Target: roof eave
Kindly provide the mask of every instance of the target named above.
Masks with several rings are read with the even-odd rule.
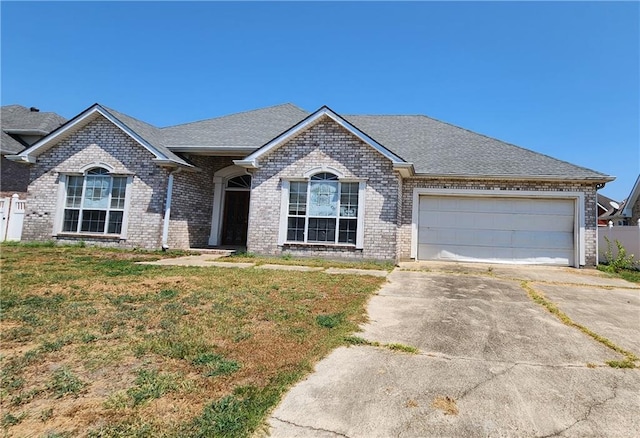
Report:
[[[160,167],[167,168],[178,168],[190,171],[199,172],[203,170],[192,165],[174,161],[175,160],[163,159],[156,158],[151,160]]]
[[[23,164],[34,164],[36,161],[36,157],[31,155],[28,155],[16,154],[14,155],[5,155],[4,157],[9,160],[12,161]]]
[[[410,177],[415,175],[415,169],[413,163],[403,162],[394,162],[393,165],[393,169],[399,172],[399,173],[403,178]]]
[[[217,146],[189,145],[181,145],[179,146],[167,146],[168,149],[175,153],[189,153],[203,155],[230,156],[246,156],[254,152],[259,147],[255,146],[251,147],[245,146],[231,146],[227,147]]]
[[[257,160],[255,159],[244,159],[240,160],[233,160],[234,164],[241,167],[248,169],[258,169],[259,167],[257,164]]]
[[[497,180],[520,181],[561,181],[583,182],[596,183],[604,183],[613,181],[616,177],[604,175],[600,177],[579,177],[548,175],[480,175],[458,174],[444,174],[422,173],[415,173],[414,177],[432,178],[474,180],[488,180],[493,181]]]
[[[33,129],[20,129],[6,128],[2,128],[4,132],[9,133],[7,134],[29,135],[46,135],[50,133],[45,130]]]

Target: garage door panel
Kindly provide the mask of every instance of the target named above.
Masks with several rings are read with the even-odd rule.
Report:
[[[574,238],[572,232],[549,232],[539,231],[531,232],[524,231],[522,232],[513,233],[512,238],[512,247],[526,249],[561,249],[573,251]]]
[[[466,197],[454,196],[424,196],[419,198],[418,237],[418,259],[433,259],[527,263],[538,263],[572,265],[574,254],[574,201],[567,199]]]
[[[480,246],[499,247],[518,247],[534,249],[538,248],[559,249],[573,248],[573,233],[563,232],[521,231],[507,231],[503,230],[479,233],[475,230],[445,229],[423,229],[419,236],[419,244],[441,245],[445,245],[449,244],[454,245],[463,244],[468,247]]]
[[[547,215],[533,214],[529,215],[482,212],[469,213],[455,212],[425,212],[419,216],[419,227],[450,228],[456,229],[460,228],[478,230],[529,230],[552,231],[562,231],[573,232],[574,227],[573,216]]]
[[[573,203],[566,200],[537,198],[490,198],[468,197],[449,197],[449,199],[442,197],[421,197],[420,211],[461,212],[475,212],[484,211],[498,213],[511,213],[574,216],[574,211]]]
[[[509,263],[569,265],[572,264],[573,256],[570,251],[562,250],[549,251],[549,250],[539,250],[535,251],[530,249],[524,250],[513,248],[470,247],[462,246],[449,246],[445,249],[435,247],[431,245],[419,245],[419,252],[424,260],[444,260],[478,262]]]

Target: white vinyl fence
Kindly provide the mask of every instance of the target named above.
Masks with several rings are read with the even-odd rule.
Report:
[[[20,199],[16,193],[12,197],[0,198],[0,212],[1,216],[0,233],[0,241],[5,241],[9,240],[14,241],[19,241],[21,238],[25,211],[26,201]]]
[[[608,245],[605,236],[611,243],[612,256],[615,258],[618,254],[616,241],[619,241],[626,250],[627,255],[633,254],[636,261],[640,260],[640,224],[632,226],[618,226],[598,227],[598,236],[599,262],[603,263],[607,262],[606,257],[606,253],[608,249]]]

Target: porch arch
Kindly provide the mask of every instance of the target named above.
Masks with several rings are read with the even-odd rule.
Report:
[[[208,242],[210,246],[219,246],[221,242],[224,208],[224,202],[226,186],[228,181],[234,178],[245,175],[250,175],[245,168],[235,165],[230,165],[214,173],[213,181],[214,185],[214,190],[212,212],[210,236]]]

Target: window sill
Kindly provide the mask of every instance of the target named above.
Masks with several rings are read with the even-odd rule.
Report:
[[[81,233],[59,233],[52,237],[59,238],[80,238],[100,240],[127,240],[120,235],[110,234],[103,234]]]
[[[346,249],[355,250],[360,248],[356,248],[355,244],[351,244],[341,243],[337,244],[327,243],[315,243],[307,242],[309,243],[299,242],[286,242],[281,246],[285,247],[306,248],[312,248],[319,249],[317,248],[338,249]]]

